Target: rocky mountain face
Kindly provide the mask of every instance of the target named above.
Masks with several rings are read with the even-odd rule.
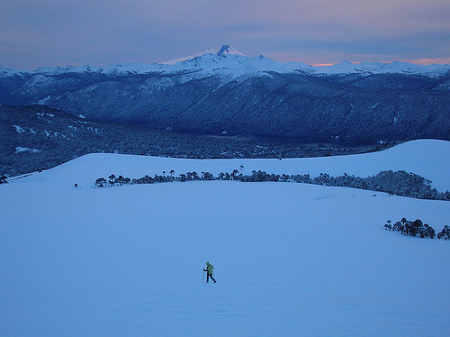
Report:
[[[340,142],[350,144],[372,144],[377,142],[429,138],[450,140],[450,71],[446,68],[415,68],[407,64],[364,64],[356,65],[342,64],[334,70],[300,64],[282,64],[263,57],[249,58],[240,54],[208,53],[175,64],[123,65],[101,68],[82,67],[76,68],[43,69],[32,72],[21,72],[0,68],[0,104],[19,105],[42,104],[96,120],[143,125],[152,128],[220,135],[243,135],[282,138],[293,138],[307,142]]]

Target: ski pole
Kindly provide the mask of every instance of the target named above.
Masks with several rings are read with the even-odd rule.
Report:
[[[202,284],[204,281],[204,275],[205,271],[203,269],[202,278]]]

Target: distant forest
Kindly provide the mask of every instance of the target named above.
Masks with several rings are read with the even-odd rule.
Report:
[[[20,107],[0,105],[0,175],[13,176],[51,168],[86,154],[93,153],[112,153],[183,158],[207,159],[222,158],[298,158],[353,154],[380,150],[396,144],[390,143],[360,147],[347,146],[340,144],[302,144],[297,141],[267,139],[263,140],[248,139],[243,137],[226,137],[190,135],[138,126],[95,121],[73,115],[60,110],[40,105]]]

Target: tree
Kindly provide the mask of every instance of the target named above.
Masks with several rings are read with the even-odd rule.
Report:
[[[445,225],[442,231],[437,235],[438,239],[450,240],[450,226],[446,225]]]
[[[108,177],[109,179],[109,183],[112,185],[114,185],[116,181],[116,178],[114,174],[113,174]]]
[[[431,238],[432,240],[436,236],[436,232],[435,231],[432,227],[427,224],[424,225],[425,231],[425,235]]]
[[[400,231],[402,235],[404,232],[404,224],[403,224],[399,221],[397,222],[393,225],[393,226],[392,230],[395,231]]]
[[[131,181],[130,180],[129,178],[124,178],[124,177],[120,175],[116,180],[116,182],[120,184],[120,185],[127,184]]]
[[[8,178],[4,175],[1,175],[0,178],[0,184],[2,184],[7,183],[6,179]]]
[[[391,224],[391,220],[389,220],[388,219],[387,224],[384,225],[384,228],[387,230],[392,230],[393,228]]]
[[[236,180],[236,177],[239,172],[237,169],[234,169],[231,175],[232,179],[232,180]]]
[[[100,188],[105,187],[106,183],[107,183],[106,179],[102,178],[98,178],[95,183],[96,186]]]
[[[214,174],[212,174],[208,172],[202,172],[203,178],[205,180],[213,180],[215,179],[213,175]]]
[[[423,223],[420,219],[416,219],[412,224],[412,231],[411,235],[414,236],[416,236],[420,231],[423,226]]]

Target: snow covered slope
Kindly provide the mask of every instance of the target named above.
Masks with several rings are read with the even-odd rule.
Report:
[[[65,187],[71,186],[76,183],[83,187],[92,187],[96,179],[100,177],[106,178],[113,174],[131,178],[139,178],[147,175],[152,176],[174,170],[176,175],[189,172],[209,172],[216,176],[221,172],[230,173],[236,169],[245,174],[251,174],[253,170],[265,171],[270,174],[310,174],[313,178],[324,172],[332,176],[352,175],[363,177],[374,175],[384,170],[404,170],[408,172],[412,172],[432,181],[432,186],[442,192],[450,189],[450,180],[448,174],[448,167],[450,167],[450,142],[434,140],[418,140],[402,144],[384,151],[358,155],[332,157],[289,159],[240,159],[196,160],[126,155],[108,154],[89,154],[50,170],[34,174],[26,179],[21,179],[17,182],[42,182],[54,184],[61,184]]]
[[[244,183],[229,181],[198,182],[137,185],[101,189],[91,188],[94,179],[111,173],[137,176],[175,169],[178,173],[194,170],[226,171],[242,161],[196,161],[109,155],[89,155],[45,172],[28,176],[0,186],[0,318],[0,335],[21,337],[84,336],[292,336],[412,336],[423,337],[446,336],[450,328],[450,269],[449,242],[409,237],[382,230],[385,220],[421,219],[439,231],[449,223],[450,206],[448,202],[411,199],[360,190],[289,183]],[[367,174],[378,167],[397,169],[397,165],[425,176],[432,175],[446,187],[449,181],[443,174],[448,166],[448,142],[421,141],[404,144],[384,152],[361,156],[292,161],[246,161],[244,170],[258,169],[287,171],[304,169],[319,172],[344,168]],[[202,270],[207,260],[214,265],[217,284],[205,284],[202,280]],[[423,160],[412,160],[425,154]]]

